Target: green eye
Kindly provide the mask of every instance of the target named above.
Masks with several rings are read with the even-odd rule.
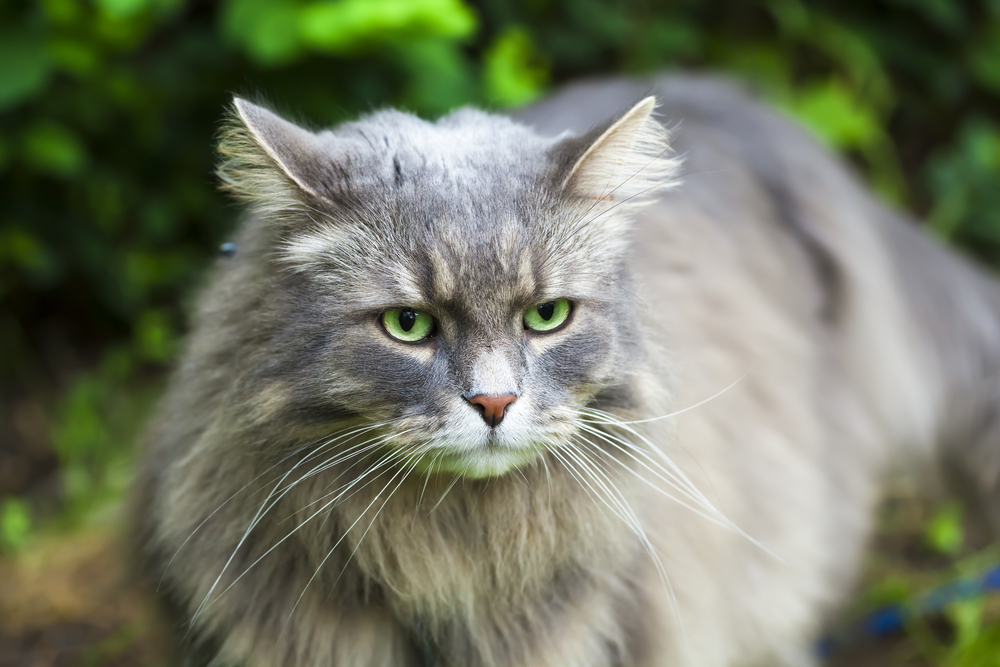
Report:
[[[538,332],[548,332],[556,329],[566,322],[571,310],[570,302],[564,298],[535,305],[526,310],[523,317],[524,325],[527,329]]]
[[[381,314],[381,323],[390,336],[404,342],[419,342],[433,335],[435,327],[434,318],[425,312],[411,309],[393,309]]]

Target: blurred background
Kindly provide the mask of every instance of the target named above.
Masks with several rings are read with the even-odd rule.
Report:
[[[560,83],[583,76],[622,73],[645,75],[669,69],[721,72],[745,80],[769,103],[802,122],[833,149],[843,153],[889,204],[910,211],[935,233],[994,266],[1000,265],[1000,0],[477,0],[4,0],[0,5],[0,665],[163,665],[163,635],[147,601],[128,584],[120,547],[124,500],[137,440],[185,329],[185,313],[201,275],[235,226],[240,211],[215,190],[213,141],[224,108],[233,93],[260,95],[293,117],[326,126],[390,104],[431,118],[466,103],[500,110],[529,103]],[[877,552],[845,623],[887,603],[912,607],[924,592],[998,561],[988,540],[956,500],[928,505],[900,497],[886,502]],[[889,639],[858,639],[837,652],[842,664],[1000,666],[1000,606],[994,597],[950,601],[930,615],[912,615]]]

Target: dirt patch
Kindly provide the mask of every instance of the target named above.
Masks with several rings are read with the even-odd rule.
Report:
[[[59,538],[41,538],[20,554],[0,560],[0,581],[4,582],[0,596],[0,667],[61,667],[65,666],[138,667],[159,667],[171,664],[170,636],[145,590],[131,579],[119,539],[113,530],[98,529]]]

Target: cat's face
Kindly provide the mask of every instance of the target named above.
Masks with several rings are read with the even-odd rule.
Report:
[[[627,206],[620,205],[636,188],[615,188],[630,176],[636,160],[615,163],[609,173],[601,142],[621,141],[614,126],[597,139],[548,141],[503,118],[461,111],[433,125],[400,113],[382,113],[330,133],[310,134],[240,100],[237,109],[251,139],[265,150],[276,180],[262,189],[282,190],[284,212],[267,202],[280,227],[272,256],[278,271],[287,273],[289,294],[268,296],[297,304],[295,336],[309,338],[310,362],[301,365],[312,391],[330,404],[383,425],[384,442],[420,468],[456,472],[469,477],[497,476],[535,460],[543,450],[570,441],[576,432],[577,410],[600,393],[619,389],[637,361],[636,308],[625,265]],[[648,131],[649,104],[637,127]],[[604,180],[596,193],[591,182]]]

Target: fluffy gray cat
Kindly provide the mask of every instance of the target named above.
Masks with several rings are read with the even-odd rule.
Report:
[[[618,80],[578,85],[512,119],[464,108],[434,123],[387,110],[329,130],[313,133],[239,98],[220,142],[224,188],[249,204],[234,256],[221,259],[200,302],[190,339],[153,426],[139,479],[138,529],[147,568],[174,610],[185,664],[224,667],[417,666],[706,667],[815,664],[812,646],[829,612],[849,592],[884,477],[894,463],[941,455],[969,474],[988,501],[998,476],[1000,293],[993,281],[874,200],[836,160],[798,129],[723,82],[674,77],[651,83]]]

